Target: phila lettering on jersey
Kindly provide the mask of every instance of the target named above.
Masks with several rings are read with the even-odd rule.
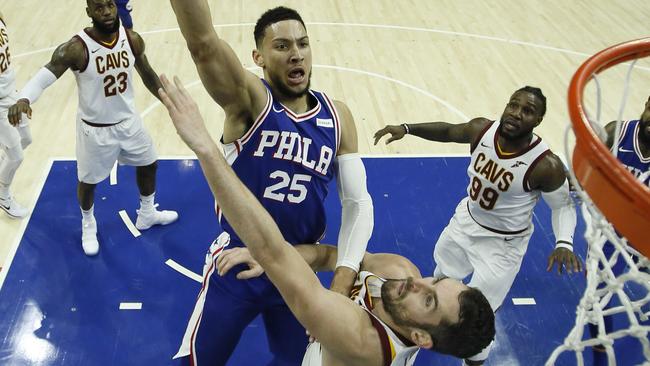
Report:
[[[499,131],[499,123],[493,122],[480,134],[471,146],[471,161],[467,171],[470,181],[467,189],[468,195],[468,211],[475,222],[484,228],[497,234],[510,235],[522,234],[532,227],[531,222],[533,209],[539,198],[541,193],[530,188],[528,184],[528,178],[530,173],[536,165],[545,155],[550,153],[549,149],[539,136],[534,135],[530,144],[526,149],[514,154],[502,154],[497,147],[497,142]]]
[[[639,144],[638,138],[640,126],[639,120],[625,121],[621,127],[621,132],[617,143],[613,146],[613,150],[617,148],[617,158],[632,174],[636,178],[644,184],[650,187],[650,157],[643,157]]]
[[[79,109],[79,116],[83,121],[99,124],[115,124],[136,114],[132,78],[132,74],[135,62],[135,58],[127,32],[121,25],[118,34],[114,42],[107,44],[93,38],[90,34],[83,30],[74,37],[79,38],[85,47],[87,64],[79,70],[74,71],[78,87]]]
[[[322,238],[326,227],[324,201],[328,191],[328,185],[335,175],[334,162],[337,154],[340,138],[339,117],[332,101],[323,93],[310,90],[309,95],[313,108],[298,116],[275,100],[266,81],[262,80],[267,89],[267,102],[263,111],[254,122],[252,126],[241,138],[224,146],[225,156],[238,176],[258,199],[274,219],[286,240],[291,244],[314,243]],[[221,214],[217,203],[217,212],[223,229],[229,233],[233,243],[241,244],[233,229]]]
[[[0,18],[0,99],[15,91],[15,71],[13,67],[11,67],[11,59],[9,47],[9,41],[8,30],[4,20]]]

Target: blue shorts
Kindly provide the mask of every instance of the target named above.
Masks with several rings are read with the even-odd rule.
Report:
[[[237,273],[248,268],[244,265],[235,266],[224,276],[219,276],[216,272],[216,261],[221,251],[228,247],[243,246],[240,242],[231,242],[228,233],[222,233],[212,244],[206,258],[203,274],[203,284],[179,351],[177,357],[190,356],[185,361],[195,366],[211,365],[225,365],[237,344],[243,331],[257,315],[262,315],[270,350],[273,355],[272,365],[293,366],[300,365],[308,343],[305,330],[296,319],[287,306],[276,288],[265,275],[248,280],[240,280],[235,277]]]

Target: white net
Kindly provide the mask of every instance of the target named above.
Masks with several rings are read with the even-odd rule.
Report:
[[[610,366],[617,365],[616,352],[630,352],[629,339],[637,340],[639,347],[634,348],[638,354],[639,365],[650,366],[650,325],[648,321],[650,314],[650,275],[648,271],[650,261],[631,246],[625,238],[621,237],[594,204],[571,172],[571,179],[577,195],[582,202],[581,208],[586,224],[585,237],[589,245],[585,268],[587,273],[586,290],[576,310],[576,322],[563,344],[556,348],[546,363],[547,366],[556,365],[563,352],[575,353],[575,364],[581,366],[586,364],[586,360],[591,359],[585,352],[593,352],[593,346],[600,349]],[[594,77],[597,93],[597,107],[596,118],[590,123],[601,137],[604,132],[601,121],[601,95],[598,80]],[[620,106],[618,120],[621,121],[628,96],[632,63],[627,73],[624,89],[623,101]],[[618,141],[620,130],[620,122],[616,128],[614,141]],[[616,327],[611,326],[613,317],[617,317]],[[626,341],[624,350],[616,346]],[[562,356],[563,361],[557,364],[565,365],[566,356]],[[565,146],[569,149],[568,137]],[[566,157],[572,156],[567,152]]]

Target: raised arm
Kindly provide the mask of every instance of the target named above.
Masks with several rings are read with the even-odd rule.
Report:
[[[126,31],[131,42],[135,58],[135,68],[142,79],[144,84],[151,93],[159,99],[158,91],[162,86],[158,76],[149,63],[145,53],[145,45],[144,41],[139,34],[131,30],[127,29]]]
[[[31,104],[35,103],[45,89],[53,83],[66,71],[70,68],[74,70],[84,69],[88,61],[85,49],[80,40],[76,38],[72,38],[71,40],[57,47],[52,56],[50,61],[42,68],[29,80],[20,93],[18,101],[14,105],[9,108],[8,117],[10,123],[15,126],[20,122],[22,113],[26,113],[31,119]]]
[[[337,187],[342,207],[342,216],[338,239],[338,253],[336,268],[330,289],[347,296],[353,284],[373,229],[374,221],[373,203],[366,186],[366,173],[364,165],[358,153],[358,144],[356,128],[352,114],[347,106],[343,102],[333,101],[341,122],[341,140],[336,159]]]
[[[388,133],[392,136],[386,140],[386,144],[402,138],[407,134],[417,136],[427,140],[442,142],[472,143],[479,134],[491,121],[485,118],[480,117],[473,119],[466,123],[458,124],[453,124],[445,122],[434,122],[414,124],[388,125],[376,132],[374,136],[374,144],[376,145],[381,138]]]
[[[266,102],[266,91],[259,78],[244,69],[240,61],[228,43],[219,38],[213,26],[210,9],[206,0],[170,0],[181,31],[203,84],[210,95],[226,112],[227,116],[241,116],[245,118],[235,120],[251,120],[261,112]],[[233,122],[232,118],[227,118],[227,121]]]
[[[247,188],[237,177],[209,136],[197,106],[184,89],[180,81],[176,78],[174,87],[163,75],[161,81],[165,90],[160,92],[161,97],[170,114],[178,133],[188,146],[196,153],[211,190],[219,202],[224,214],[239,236],[249,249],[252,255],[261,265],[289,307],[301,324],[326,347],[337,354],[352,355],[358,352],[364,340],[359,330],[363,321],[367,321],[367,315],[357,306],[341,295],[324,289],[314,273],[293,246],[286,243],[273,219]]]

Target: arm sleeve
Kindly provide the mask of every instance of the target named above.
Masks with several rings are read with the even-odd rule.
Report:
[[[48,87],[58,79],[47,67],[42,67],[27,83],[24,87],[19,95],[19,99],[27,99],[31,105],[36,102],[46,88]]]
[[[358,272],[360,264],[366,251],[367,243],[372,233],[374,222],[372,200],[367,190],[366,181],[366,171],[360,156],[355,153],[337,156],[337,184],[342,206],[342,220],[338,240],[338,253],[336,267],[345,266]]]
[[[570,195],[568,180],[565,180],[562,186],[551,192],[542,192],[542,196],[552,210],[552,225],[554,234],[556,239],[556,243],[560,244],[562,243],[572,245],[574,233],[577,221],[576,211]]]

